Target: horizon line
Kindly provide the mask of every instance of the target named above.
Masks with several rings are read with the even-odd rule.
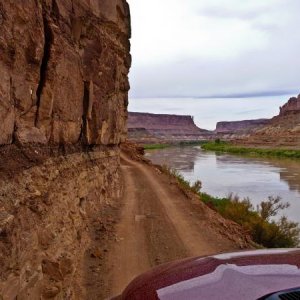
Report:
[[[130,99],[183,99],[235,99],[246,98],[244,99],[251,98],[261,98],[265,97],[282,96],[290,96],[294,95],[297,96],[299,92],[299,91],[294,90],[292,91],[281,91],[270,93],[271,92],[252,93],[232,94],[218,95],[196,96],[181,96],[177,95],[171,96],[143,96],[139,97],[133,96],[128,95]]]

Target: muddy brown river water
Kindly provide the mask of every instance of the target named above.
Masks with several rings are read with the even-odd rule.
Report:
[[[221,197],[226,197],[231,193],[239,195],[242,198],[249,197],[254,205],[256,205],[270,196],[280,196],[283,202],[290,202],[290,207],[283,212],[289,219],[300,223],[300,161],[297,160],[234,155],[209,151],[204,151],[198,146],[186,146],[182,147],[173,147],[156,150],[147,150],[146,157],[156,164],[164,164],[179,171],[186,179],[192,182],[200,179],[202,183],[202,191],[214,196]]]

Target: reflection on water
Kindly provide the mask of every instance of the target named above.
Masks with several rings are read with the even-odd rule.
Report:
[[[198,147],[174,147],[164,149],[147,151],[146,156],[156,164],[165,164],[180,171],[185,178],[192,182],[201,179],[203,187],[202,191],[218,197],[224,197],[231,193],[237,194],[241,197],[249,197],[255,205],[270,196],[280,196],[285,202],[289,202],[292,206],[284,212],[291,219],[300,222],[300,162],[288,159],[268,158],[240,156],[203,151]]]

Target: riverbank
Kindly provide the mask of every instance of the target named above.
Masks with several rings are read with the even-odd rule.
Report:
[[[201,179],[202,185],[201,191],[213,196],[221,198],[227,197],[231,193],[239,195],[241,199],[250,198],[254,208],[270,196],[280,196],[283,201],[287,201],[292,205],[283,212],[290,220],[300,223],[300,161],[296,159],[277,157],[266,157],[253,155],[233,154],[211,151],[204,151],[200,146],[188,147],[178,147],[174,146],[168,148],[156,150],[149,150],[145,151],[145,157],[151,160],[154,164],[165,165],[177,170],[191,183]]]
[[[216,140],[218,141],[203,143],[201,146],[202,149],[211,151],[224,152],[235,154],[242,154],[255,155],[267,157],[276,157],[291,158],[300,159],[300,150],[283,149],[271,148],[262,148],[250,147],[235,145],[231,144],[227,142]]]
[[[181,141],[183,142],[165,143],[147,144],[142,144],[142,147],[146,150],[152,150],[163,149],[171,147],[182,146],[197,146],[202,145],[208,143],[207,141]]]
[[[151,150],[162,149],[166,148],[171,147],[171,144],[143,144],[142,147],[146,150]]]
[[[274,197],[270,196],[266,200],[261,202],[256,208],[252,205],[250,199],[242,199],[232,194],[227,197],[223,198],[214,197],[206,193],[201,192],[202,184],[199,180],[193,183],[192,183],[187,180],[177,171],[163,166],[160,170],[177,180],[178,185],[187,196],[190,193],[196,195],[200,201],[204,203],[209,207],[220,214],[221,216],[238,224],[249,234],[254,242],[257,243],[257,247],[276,248],[283,248],[298,247],[300,243],[300,231],[299,224],[289,220],[285,217],[281,217],[277,222],[273,218],[286,208],[289,207],[289,203],[282,202],[280,197]]]

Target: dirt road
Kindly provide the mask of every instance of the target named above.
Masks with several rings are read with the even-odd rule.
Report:
[[[195,207],[196,203],[192,203],[167,175],[161,174],[157,169],[138,162],[133,161],[123,155],[121,162],[124,181],[124,191],[123,206],[119,222],[116,227],[116,241],[110,249],[106,263],[108,272],[107,276],[108,292],[111,296],[119,294],[134,277],[156,265],[191,256],[198,256],[211,254],[236,249],[236,245],[212,229],[202,207]]]

